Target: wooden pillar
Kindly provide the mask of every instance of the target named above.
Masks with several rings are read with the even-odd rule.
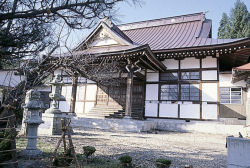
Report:
[[[72,83],[72,90],[71,99],[70,108],[70,112],[74,114],[75,112],[76,97],[77,89],[78,77],[77,76],[73,76]]]
[[[126,98],[126,101],[125,114],[126,117],[131,117],[132,105],[132,99],[133,83],[133,71],[129,71],[131,72],[128,72],[127,81]]]

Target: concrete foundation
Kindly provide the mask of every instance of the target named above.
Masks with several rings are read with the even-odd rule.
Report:
[[[218,121],[197,121],[191,120],[189,123],[184,120],[162,119],[133,120],[128,118],[120,119],[92,118],[71,116],[71,127],[75,129],[88,128],[96,129],[111,130],[119,131],[136,132],[145,132],[155,130],[169,131],[180,132],[194,132],[214,134],[233,135],[238,137],[240,131],[243,137],[250,137],[250,127],[245,127],[244,122],[238,121],[240,122]],[[42,127],[42,125],[38,128]]]
[[[123,131],[132,132],[140,132],[151,131],[156,129],[156,123],[151,121],[144,121],[129,119],[111,119],[91,118],[85,118],[73,117],[72,120],[71,124],[72,128],[73,128],[79,129],[84,128],[100,129],[107,130]]]
[[[191,121],[187,122],[184,120],[164,119],[147,119],[147,121],[151,121],[156,123],[157,125],[156,129],[161,130],[167,131],[186,132],[196,132],[205,133],[216,134],[231,135],[238,136],[240,131],[244,137],[250,136],[250,129],[244,125],[245,121],[233,122],[234,121],[229,122],[228,120],[226,121],[201,121],[189,120]]]
[[[227,163],[227,168],[249,168],[250,166],[250,139],[243,138],[227,137],[227,156],[228,154]]]

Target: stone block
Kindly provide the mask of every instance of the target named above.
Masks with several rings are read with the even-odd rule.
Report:
[[[242,138],[231,137],[227,137],[227,167],[230,168],[239,168],[237,167],[245,168],[249,168],[250,166],[250,139]]]
[[[63,114],[43,113],[42,116],[42,120],[45,122],[39,126],[38,131],[38,135],[49,135],[47,136],[56,135],[60,135],[62,134],[61,119],[65,118],[69,119],[70,117],[69,115]]]

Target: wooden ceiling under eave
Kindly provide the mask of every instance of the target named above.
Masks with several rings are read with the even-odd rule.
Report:
[[[231,53],[224,53],[219,56],[219,65],[220,71],[231,71],[233,67],[237,67],[248,63],[249,61],[250,52],[250,48],[242,48],[244,49],[240,49],[235,52]]]

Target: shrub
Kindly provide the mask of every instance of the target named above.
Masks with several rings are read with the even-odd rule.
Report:
[[[11,148],[11,136],[10,132],[6,132],[5,136],[3,132],[1,132],[0,137],[1,137],[0,142],[0,151],[10,150]],[[0,155],[0,163],[6,161],[10,160],[12,158],[11,153],[12,152],[1,152]]]
[[[129,155],[126,155],[119,157],[120,163],[121,163],[123,167],[129,168],[132,167],[132,157],[129,156]]]
[[[159,158],[161,159],[157,159],[156,162],[156,166],[159,168],[168,168],[171,164],[171,160],[170,160],[163,158]]]
[[[84,153],[83,153],[85,156],[87,158],[95,153],[96,150],[95,147],[91,146],[84,146],[83,149]]]

